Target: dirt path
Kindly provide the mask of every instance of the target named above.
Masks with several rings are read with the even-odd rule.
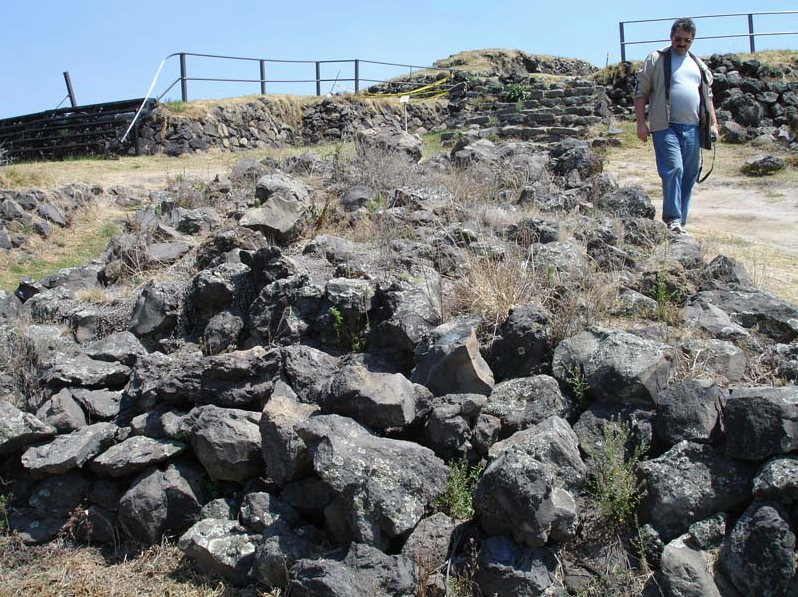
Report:
[[[747,157],[766,151],[757,148],[718,144],[715,169],[707,180],[696,187],[691,204],[687,230],[704,243],[708,259],[719,252],[734,257],[745,264],[757,284],[793,302],[798,302],[798,170],[793,166],[772,177],[750,178],[740,173],[739,168]],[[661,187],[656,172],[652,144],[630,143],[628,147],[609,152],[604,169],[613,174],[621,185],[640,185],[648,192],[659,214],[661,209]],[[711,164],[711,157],[706,155],[707,167]],[[769,150],[777,155],[784,152]]]

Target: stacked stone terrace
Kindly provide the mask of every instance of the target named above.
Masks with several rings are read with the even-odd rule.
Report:
[[[486,97],[479,88],[466,94],[478,107],[470,114],[459,116],[449,123],[450,128],[458,128],[464,125],[481,128],[481,136],[497,135],[503,138],[543,141],[556,141],[566,137],[584,137],[588,128],[600,122],[607,113],[607,100],[602,87],[587,79],[573,78],[551,83],[535,82],[525,88],[526,99],[516,102],[479,100]]]

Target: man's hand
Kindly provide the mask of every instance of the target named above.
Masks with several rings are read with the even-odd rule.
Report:
[[[715,140],[719,139],[719,128],[717,124],[713,124],[712,126],[711,124],[711,132],[713,136],[713,140]]]
[[[642,142],[646,142],[650,133],[648,127],[645,122],[637,123],[637,136]]]

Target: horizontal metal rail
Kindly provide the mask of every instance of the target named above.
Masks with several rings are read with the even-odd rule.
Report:
[[[798,31],[770,32],[755,33],[753,16],[774,15],[798,15],[798,11],[772,11],[768,12],[734,13],[709,15],[692,16],[691,19],[701,19],[735,17],[747,17],[748,23],[748,33],[706,36],[699,36],[694,39],[718,39],[748,37],[749,41],[749,48],[752,53],[756,51],[755,38],[758,37],[784,35],[798,35]],[[632,45],[668,42],[670,38],[639,41],[625,41],[625,24],[652,22],[675,21],[677,17],[673,18],[664,18],[620,21],[619,26],[620,46],[622,63],[626,61],[626,45]]]
[[[360,77],[360,64],[368,64],[409,68],[412,76],[413,69],[424,70],[443,71],[452,73],[457,69],[377,61],[354,59],[316,60],[286,60],[198,53],[181,52],[171,54],[165,58],[162,64],[174,57],[178,57],[180,62],[180,76],[171,83],[156,99],[160,100],[179,82],[181,86],[181,101],[188,101],[188,81],[255,83],[259,83],[261,95],[266,93],[266,83],[316,83],[316,96],[321,96],[321,84],[331,82],[335,83],[342,82],[354,83],[355,93],[359,93],[361,82],[374,83],[380,83],[385,81],[364,78]],[[192,57],[244,61],[259,63],[259,78],[226,78],[204,77],[189,77],[187,71],[187,57]],[[275,63],[298,64],[315,64],[315,78],[281,79],[266,79],[266,65]],[[321,76],[321,67],[325,64],[353,64],[354,76],[342,78],[325,78]]]

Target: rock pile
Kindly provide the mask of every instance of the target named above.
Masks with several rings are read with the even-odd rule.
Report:
[[[198,568],[233,583],[282,588],[294,595],[385,595],[444,594],[448,568],[477,584],[483,594],[548,595],[579,592],[606,566],[607,556],[591,522],[598,516],[592,497],[595,461],[609,427],[628,428],[628,450],[649,446],[639,470],[647,489],[639,513],[656,581],[669,594],[730,594],[795,595],[798,430],[798,308],[754,287],[741,266],[723,255],[707,264],[691,237],[670,236],[641,189],[617,188],[585,142],[570,140],[541,153],[528,143],[493,144],[486,139],[418,164],[407,153],[382,155],[401,164],[364,177],[377,148],[341,166],[307,155],[277,163],[244,161],[208,190],[214,207],[181,209],[169,192],[156,193],[97,264],[65,271],[47,281],[28,282],[0,301],[5,362],[0,439],[4,478],[15,478],[8,524],[28,542],[46,542],[67,525],[82,541],[113,542],[124,536],[148,545],[172,536]],[[514,282],[536,287],[487,331],[472,309],[451,317],[452,292],[467,292],[469,270],[514,268],[520,252],[525,267]],[[441,173],[471,181],[499,179],[511,170],[526,182],[492,190],[491,207],[506,214],[535,204],[537,217],[479,219],[442,185]],[[474,491],[472,520],[453,520],[439,507],[455,462],[485,466]],[[113,292],[126,281],[125,264],[163,270],[169,260],[171,269],[128,294]],[[660,321],[662,295],[680,297],[669,328]],[[107,294],[106,301],[89,304],[77,291],[89,286]],[[380,147],[413,145],[396,132],[381,136]],[[341,203],[316,204],[318,192],[340,196]],[[606,314],[628,325],[598,324]],[[185,250],[165,250],[164,243],[181,243]],[[571,233],[560,235],[560,222],[567,219]],[[146,254],[172,255],[147,262]],[[401,185],[388,177],[402,171]]]

